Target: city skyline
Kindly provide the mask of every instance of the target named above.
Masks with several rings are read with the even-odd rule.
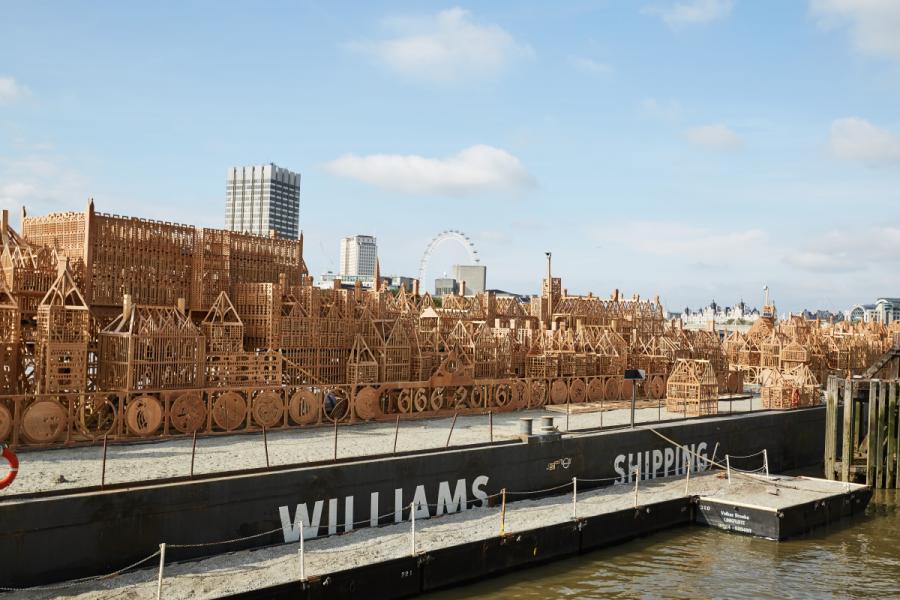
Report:
[[[660,294],[667,307],[703,304],[709,297],[743,298],[755,305],[767,283],[780,310],[839,309],[893,295],[900,258],[900,49],[894,33],[900,25],[900,4],[826,0],[785,2],[651,1],[551,7],[536,3],[414,6],[400,3],[272,5],[269,11],[210,10],[202,4],[166,9],[108,4],[85,7],[32,3],[18,8],[0,27],[0,206],[17,213],[23,203],[32,215],[81,209],[90,195],[102,211],[215,227],[222,226],[221,173],[230,165],[274,161],[303,173],[305,256],[311,272],[336,271],[335,242],[355,229],[380,237],[381,271],[412,274],[430,236],[452,226],[471,234],[492,271],[492,287],[535,294],[544,251],[553,251],[555,272],[571,292]],[[248,27],[272,32],[254,43],[233,47],[222,41]],[[278,94],[258,95],[257,87],[278,77]],[[460,258],[449,254],[435,261],[435,270],[448,268]]]

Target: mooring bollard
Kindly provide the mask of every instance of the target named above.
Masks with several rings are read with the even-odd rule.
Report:
[[[398,413],[396,420],[395,429],[395,433],[393,447],[393,453],[395,454],[397,450],[398,437],[399,431],[400,416]]]
[[[303,521],[300,518],[300,540],[299,557],[300,579],[302,581],[306,581],[305,568],[304,540],[305,537]]]
[[[104,434],[103,439],[103,451],[101,473],[101,482],[100,486],[102,489],[105,485],[105,473],[107,457],[107,434]]]
[[[197,433],[195,430],[192,437],[192,449],[190,469],[190,476],[192,479],[194,475],[195,453],[196,451]]]
[[[523,417],[519,419],[519,432],[520,436],[531,437],[533,430],[533,418]]]
[[[452,420],[450,431],[449,431],[445,447],[449,447],[450,442],[451,438],[455,425],[458,416],[458,412],[454,413],[453,422]]]
[[[540,434],[545,435],[552,434],[555,429],[554,422],[554,418],[551,416],[541,416],[541,429]]]
[[[572,504],[573,520],[577,520],[577,478],[573,477],[572,480],[573,489]]]
[[[730,458],[728,454],[727,453],[725,457],[726,463],[726,467],[728,483],[731,484],[730,462]]]
[[[503,536],[505,533],[505,523],[506,501],[506,488],[501,489],[501,510],[500,517],[501,515],[500,526],[500,536]]]
[[[763,452],[766,477],[769,478],[770,473],[769,472],[769,464],[767,452],[767,449],[764,448]]]
[[[411,533],[411,555],[416,556],[415,526],[415,502],[413,501],[410,505],[410,511]]]
[[[270,466],[269,455],[267,441],[267,430],[264,425],[262,429],[265,454],[265,458],[266,468],[268,470]]]
[[[638,506],[639,480],[640,482],[641,472],[639,464],[636,468],[636,472],[634,494],[634,507],[637,508]]]
[[[165,558],[166,544],[162,542],[159,546],[160,550],[160,558],[158,575],[157,596],[157,600],[161,600],[162,596],[162,589],[163,577]]]

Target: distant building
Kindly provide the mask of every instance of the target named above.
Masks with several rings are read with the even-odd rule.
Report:
[[[454,278],[439,278],[435,279],[435,296],[444,296],[458,293],[459,290],[457,282]]]
[[[486,266],[480,265],[453,265],[453,278],[457,283],[457,288],[462,289],[462,283],[465,282],[465,294],[469,296],[484,292],[486,288]]]
[[[228,230],[267,236],[273,231],[278,238],[296,240],[299,233],[300,175],[271,163],[265,165],[233,167],[229,170],[227,177],[225,212],[225,226]]]
[[[377,259],[377,243],[375,237],[366,235],[355,235],[343,238],[341,242],[340,255],[340,274],[341,278],[349,277],[360,278],[371,282],[374,278]]]
[[[721,306],[714,301],[702,308],[695,310],[686,307],[683,312],[677,315],[686,329],[705,329],[713,322],[718,330],[723,326],[749,326],[761,316],[758,309],[749,307],[742,301],[731,307]]]
[[[885,324],[889,324],[894,321],[900,320],[900,298],[893,298],[883,297],[877,299],[874,304],[858,304],[853,306],[845,312],[845,318],[850,321],[857,322],[876,322]]]

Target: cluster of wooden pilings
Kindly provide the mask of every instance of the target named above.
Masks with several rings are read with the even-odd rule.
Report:
[[[876,488],[900,488],[900,465],[897,460],[900,447],[900,379],[870,379],[854,378],[846,379],[833,376],[828,379],[826,401],[825,473],[828,478],[849,482],[863,482]]]

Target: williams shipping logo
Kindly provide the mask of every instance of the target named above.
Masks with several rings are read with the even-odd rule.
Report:
[[[707,453],[708,445],[705,441],[698,444],[670,447],[618,455],[614,460],[614,469],[618,476],[616,483],[625,483],[634,481],[634,475],[639,472],[642,480],[686,474],[689,467],[692,472],[705,471],[710,467],[710,460]]]
[[[438,484],[436,494],[429,495],[424,485],[416,485],[411,502],[404,499],[404,488],[395,488],[392,499],[384,499],[377,490],[369,494],[368,525],[376,527],[392,517],[395,524],[404,521],[404,509],[408,519],[410,503],[415,505],[415,519],[421,519],[464,511],[475,506],[484,507],[488,506],[488,494],[484,491],[489,479],[486,475],[476,476],[469,485],[466,479],[459,479],[454,482],[442,481]],[[356,496],[345,496],[342,502],[337,498],[315,500],[310,508],[309,503],[298,504],[292,516],[289,506],[279,506],[279,512],[285,543],[296,542],[300,539],[301,523],[304,539],[316,537],[321,527],[326,526],[329,535],[337,534],[340,525],[343,532],[352,531],[359,522],[355,513]],[[323,525],[323,515],[327,503],[327,523]]]

